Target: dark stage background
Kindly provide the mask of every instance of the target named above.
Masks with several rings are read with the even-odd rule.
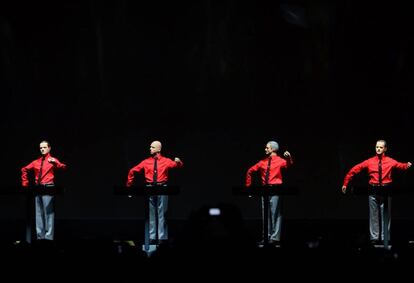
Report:
[[[232,187],[243,184],[246,170],[264,156],[265,143],[270,140],[278,140],[282,152],[289,149],[295,161],[294,167],[284,173],[285,182],[300,189],[300,194],[285,198],[285,215],[286,219],[366,219],[368,206],[366,198],[341,195],[340,189],[344,175],[354,164],[374,155],[375,141],[380,138],[388,140],[390,156],[402,162],[414,161],[411,149],[414,42],[413,17],[407,1],[378,2],[344,1],[168,1],[164,3],[149,1],[4,1],[0,4],[1,126],[2,163],[1,168],[2,187],[20,185],[20,168],[39,156],[38,143],[44,139],[51,141],[52,154],[68,165],[68,171],[57,175],[57,181],[67,189],[65,195],[57,197],[57,219],[117,219],[142,218],[143,212],[142,199],[113,196],[113,186],[124,184],[129,169],[148,156],[150,141],[161,140],[165,157],[181,157],[186,167],[171,173],[171,183],[181,185],[181,194],[170,198],[170,219],[186,219],[190,212],[202,206],[229,203],[237,205],[246,219],[260,219],[259,199],[232,196]],[[25,208],[22,196],[1,196],[0,201],[0,218],[5,219],[23,218]],[[414,216],[413,195],[408,194],[393,198],[393,217],[411,220]],[[397,184],[412,188],[414,175],[410,171],[393,175]],[[364,184],[367,179],[361,175],[353,182]]]

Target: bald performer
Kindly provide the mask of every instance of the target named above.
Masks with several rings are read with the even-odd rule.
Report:
[[[172,160],[161,155],[162,145],[160,141],[153,141],[150,145],[150,157],[144,160],[130,170],[128,174],[126,187],[134,185],[135,174],[143,172],[147,186],[167,186],[168,182],[168,174],[170,169],[183,167],[182,161],[176,157]],[[165,215],[166,216],[168,205],[168,195],[162,195],[158,196],[150,196],[150,217],[149,222],[150,244],[158,244],[156,241],[155,218],[155,209],[158,209],[158,238],[160,243],[168,242],[168,229]]]

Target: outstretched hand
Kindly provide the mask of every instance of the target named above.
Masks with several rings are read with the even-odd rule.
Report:
[[[283,157],[289,157],[290,159],[291,155],[288,151],[285,151],[283,155],[285,156]]]
[[[408,167],[409,169],[412,165],[412,163],[410,162],[408,162]]]
[[[346,186],[342,186],[342,188],[341,189],[343,194],[345,194],[347,189],[347,187]]]

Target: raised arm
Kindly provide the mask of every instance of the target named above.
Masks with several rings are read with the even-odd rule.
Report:
[[[56,158],[52,157],[50,157],[49,159],[48,157],[48,162],[52,163],[57,169],[62,169],[62,170],[66,169],[67,165],[61,162]]]
[[[293,159],[290,153],[291,152],[285,151],[283,155],[286,159],[287,162],[287,166],[289,166],[293,164]]]
[[[396,163],[394,167],[401,170],[405,170],[409,169],[412,165],[412,163],[411,162],[403,163],[396,161]]]
[[[179,168],[183,167],[183,163],[180,158],[176,157],[175,156],[174,161],[173,167],[175,168]]]

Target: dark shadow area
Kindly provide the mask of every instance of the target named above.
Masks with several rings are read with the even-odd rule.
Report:
[[[414,258],[414,232],[406,228],[413,227],[410,221],[397,220],[394,224],[392,244],[389,250],[373,246],[364,235],[367,229],[365,221],[357,220],[325,221],[287,221],[283,240],[279,246],[257,246],[257,231],[252,231],[249,227],[260,230],[260,220],[253,224],[245,221],[241,216],[239,209],[232,205],[223,203],[212,206],[206,206],[194,211],[187,220],[175,227],[175,236],[167,243],[157,246],[156,250],[150,253],[143,252],[143,239],[117,239],[102,237],[73,237],[66,235],[55,241],[36,241],[31,244],[2,240],[0,248],[1,256],[5,263],[5,274],[11,273],[16,279],[32,279],[33,272],[46,266],[66,279],[84,282],[91,280],[104,280],[110,277],[120,282],[133,282],[137,280],[150,277],[152,282],[164,282],[168,280],[193,281],[196,274],[201,275],[206,280],[213,280],[218,277],[223,278],[231,278],[245,282],[255,279],[263,280],[274,274],[276,267],[279,274],[295,279],[306,277],[310,279],[330,280],[333,272],[340,272],[346,269],[353,272],[342,274],[343,278],[349,278],[355,275],[370,275],[374,278],[382,279],[381,269],[402,274],[409,273],[409,264]],[[77,223],[71,222],[66,229],[78,229]],[[103,223],[107,229],[116,229],[116,225],[107,223]],[[20,268],[23,263],[27,272],[21,272]],[[378,270],[372,275],[372,269]]]

